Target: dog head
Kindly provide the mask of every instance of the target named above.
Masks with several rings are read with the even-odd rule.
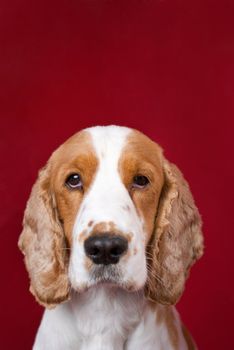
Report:
[[[114,126],[85,129],[71,137],[53,153],[46,165],[40,172],[37,180],[33,187],[25,212],[22,233],[19,240],[19,246],[25,255],[25,261],[31,283],[30,289],[40,303],[49,308],[68,299],[72,288],[79,293],[99,283],[108,283],[130,291],[144,290],[146,298],[166,304],[174,304],[181,296],[190,267],[203,253],[203,240],[201,232],[201,220],[188,186],[178,168],[166,160],[160,147],[146,136],[136,130]]]

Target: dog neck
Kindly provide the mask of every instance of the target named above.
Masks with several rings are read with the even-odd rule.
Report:
[[[93,349],[93,343],[95,339],[96,349],[105,349],[106,345],[111,343],[113,345],[113,349],[123,349],[124,343],[128,337],[128,336],[141,320],[146,304],[144,297],[143,291],[133,292],[129,292],[111,285],[105,284],[100,284],[81,294],[73,293],[69,306],[74,316],[77,329],[83,340],[83,349]]]

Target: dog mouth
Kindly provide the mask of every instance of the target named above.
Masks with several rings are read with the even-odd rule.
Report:
[[[119,266],[112,264],[114,265],[102,265],[94,266],[90,269],[88,281],[81,283],[78,285],[73,285],[74,291],[75,289],[78,293],[82,293],[92,288],[98,286],[104,286],[112,288],[122,289],[129,292],[134,292],[140,289],[137,285],[134,280],[126,279],[122,271]]]
[[[100,265],[102,266],[94,267],[91,273],[91,277],[94,285],[105,285],[111,287],[118,288],[131,292],[137,291],[139,289],[134,282],[135,281],[126,280],[120,268],[116,265],[108,265],[110,266]]]
[[[123,280],[121,271],[120,270],[115,264],[115,266],[113,265],[108,266],[102,265],[97,267],[98,266],[93,267],[92,271],[91,272],[91,278],[94,282],[95,284],[102,283],[107,283],[119,285],[123,283],[121,281]]]

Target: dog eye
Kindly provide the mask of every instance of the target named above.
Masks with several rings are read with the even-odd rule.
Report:
[[[142,175],[138,175],[134,177],[133,180],[133,187],[138,188],[142,188],[146,187],[149,182],[148,178],[145,176]]]
[[[65,182],[66,186],[70,188],[71,189],[82,189],[83,183],[82,183],[80,175],[76,173],[69,175],[66,180]]]

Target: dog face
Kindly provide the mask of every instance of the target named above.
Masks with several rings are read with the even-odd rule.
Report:
[[[140,132],[122,127],[110,126],[108,127],[96,127],[84,130],[70,138],[53,153],[47,164],[41,171],[32,191],[24,216],[24,228],[19,241],[20,249],[24,252],[26,265],[31,279],[31,290],[39,302],[47,307],[51,307],[69,298],[71,288],[80,293],[99,283],[112,284],[130,291],[136,291],[144,288],[146,297],[164,303],[176,303],[183,290],[185,280],[191,265],[202,253],[203,244],[201,232],[201,221],[187,184],[178,169],[164,158],[160,147]]]

